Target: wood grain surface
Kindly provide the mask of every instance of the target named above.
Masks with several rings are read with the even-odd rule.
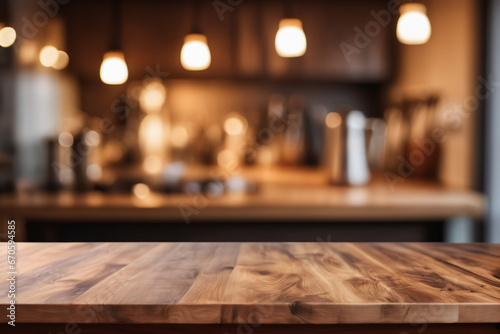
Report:
[[[211,324],[207,325],[177,324],[80,324],[39,323],[35,324],[19,324],[14,327],[4,324],[0,324],[0,334],[35,334],[39,333],[48,334],[166,334],[286,334],[394,334],[499,334],[500,328],[497,324],[370,324],[341,325],[337,324],[324,325],[304,324],[273,325],[265,324]]]
[[[500,323],[500,245],[490,244],[384,243],[319,243],[21,243],[17,244],[17,323],[33,323],[188,324],[344,324]],[[0,316],[6,317],[8,283],[3,279],[0,283]],[[7,244],[0,243],[0,271],[7,273],[6,253]]]

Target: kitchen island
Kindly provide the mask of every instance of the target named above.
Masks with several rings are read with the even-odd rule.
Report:
[[[487,200],[485,195],[473,190],[454,188],[431,181],[409,179],[392,186],[382,177],[375,177],[368,185],[356,187],[329,185],[323,174],[313,169],[282,168],[268,169],[244,169],[239,177],[259,185],[256,193],[235,192],[213,197],[204,193],[191,195],[178,193],[170,194],[153,192],[143,199],[127,193],[105,193],[96,191],[83,193],[68,192],[50,193],[41,192],[0,195],[0,218],[5,220],[16,219],[17,241],[134,241],[134,239],[117,240],[109,238],[95,240],[89,237],[76,240],[66,240],[54,237],[58,233],[49,229],[34,233],[38,236],[49,235],[49,237],[30,239],[27,223],[31,222],[32,229],[46,222],[67,225],[78,223],[85,225],[97,224],[87,230],[108,228],[109,224],[155,223],[159,225],[169,223],[181,226],[187,224],[232,223],[239,224],[250,221],[251,231],[234,229],[236,233],[249,233],[254,230],[261,234],[269,234],[268,223],[285,224],[289,229],[290,223],[302,223],[308,225],[303,234],[310,233],[312,222],[320,223],[313,237],[308,240],[298,240],[288,235],[285,241],[317,241],[316,237],[339,234],[338,229],[329,228],[328,224],[338,223],[354,229],[359,222],[367,222],[380,229],[380,223],[394,222],[402,228],[416,222],[422,225],[429,225],[439,220],[445,221],[443,240],[450,242],[475,242],[474,233],[487,209]],[[397,237],[387,240],[374,239],[371,241],[436,241],[424,237],[408,240],[400,233]],[[193,179],[206,177],[208,172],[204,170],[190,175]],[[230,241],[268,241],[255,238],[251,240],[234,240],[231,236]],[[180,238],[176,240],[150,240],[155,241],[194,241]],[[347,238],[334,241],[353,241],[354,235]],[[5,233],[4,226],[0,226],[0,236]],[[406,236],[420,233],[408,230]],[[219,236],[226,228],[218,228]]]
[[[316,243],[18,243],[16,251],[16,327],[6,326],[9,282],[3,279],[0,284],[0,303],[3,333],[69,333],[196,333],[257,333],[284,332],[289,333],[345,331],[351,333],[421,333],[424,328],[426,333],[497,333],[500,320],[500,245],[486,244],[397,243]],[[7,265],[7,244],[2,242],[0,270],[5,273],[12,271]]]

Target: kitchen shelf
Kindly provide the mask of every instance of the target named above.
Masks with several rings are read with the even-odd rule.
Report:
[[[128,194],[109,194],[94,192],[79,194],[69,192],[53,193],[36,193],[20,195],[4,195],[0,197],[0,210],[8,219],[68,222],[78,221],[123,222],[131,221],[195,223],[212,222],[236,222],[240,220],[256,222],[326,222],[429,221],[444,220],[455,217],[482,218],[486,209],[486,199],[483,194],[471,190],[450,188],[433,182],[410,180],[398,184],[392,189],[382,177],[375,177],[367,186],[353,187],[328,185],[323,174],[317,170],[307,169],[271,169],[253,168],[242,171],[239,175],[244,178],[261,184],[257,193],[233,193],[214,198],[205,195],[163,194],[153,193],[145,199],[140,199]],[[206,174],[206,170],[187,173],[190,178],[199,178]]]

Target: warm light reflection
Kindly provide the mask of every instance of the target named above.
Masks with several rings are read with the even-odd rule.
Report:
[[[102,171],[101,167],[95,164],[90,164],[92,165],[87,166],[86,172],[88,179],[92,181],[96,181],[100,179],[102,176]]]
[[[307,42],[305,34],[302,28],[302,24],[301,20],[292,18],[288,18],[286,19],[282,19],[279,24],[279,29],[276,35],[275,42],[275,47],[277,52],[279,56],[284,57],[298,57],[304,55],[306,51],[307,47]]]
[[[9,47],[15,42],[17,35],[15,29],[11,27],[5,26],[4,27],[0,29],[0,46],[4,47],[5,48]]]
[[[179,148],[185,147],[189,140],[189,134],[187,129],[183,126],[176,126],[172,129],[171,136],[171,142],[172,146]]]
[[[158,81],[151,81],[142,91],[139,99],[140,105],[142,110],[146,112],[159,112],[164,104],[166,98],[166,94],[165,87]]]
[[[142,121],[139,128],[139,142],[140,148],[144,156],[155,155],[160,155],[163,153],[164,143],[164,132],[163,121],[161,117],[157,114],[148,114]]]
[[[69,58],[68,54],[64,51],[59,50],[58,52],[58,56],[56,61],[52,66],[54,69],[61,70],[67,67],[67,66],[69,62]]]
[[[73,144],[74,139],[72,135],[68,132],[63,132],[59,134],[58,140],[60,145],[64,147],[71,147]]]
[[[219,165],[220,166],[227,169],[230,169],[238,165],[238,158],[236,154],[231,150],[227,149],[218,153],[217,157],[217,161]]]
[[[335,128],[341,125],[342,123],[342,119],[339,113],[333,112],[328,114],[327,115],[325,121],[327,127],[331,128]]]
[[[426,8],[423,4],[417,3],[407,3],[400,6],[400,17],[397,24],[397,38],[401,43],[413,45],[422,44],[426,43],[429,39],[431,35],[431,27],[430,22],[426,14]]]
[[[47,46],[46,46],[41,49],[39,59],[41,64],[46,67],[51,67],[55,65],[58,59],[58,49],[53,46],[49,45]]]
[[[89,147],[94,147],[99,145],[101,141],[101,136],[98,132],[94,130],[89,130],[91,131],[86,132],[84,140],[85,140],[86,145],[91,146]]]
[[[207,39],[205,35],[201,34],[190,34],[185,37],[184,44],[181,51],[181,63],[184,68],[188,70],[197,71],[206,69],[210,66],[211,62],[211,56],[209,48],[207,44]]]
[[[143,183],[139,183],[134,185],[132,191],[135,196],[140,199],[144,199],[148,197],[150,193],[150,189],[149,186]]]
[[[118,162],[123,158],[124,152],[123,144],[119,141],[114,139],[107,141],[103,149],[103,155],[109,163],[110,162]]]
[[[102,81],[106,84],[113,85],[118,85],[122,84],[126,82],[128,78],[128,70],[124,55],[121,51],[111,51],[105,53],[103,59],[100,69],[100,77]]]
[[[152,174],[156,174],[160,172],[161,172],[162,166],[162,161],[160,157],[155,155],[150,155],[145,158],[143,162],[143,167],[146,172]]]
[[[38,57],[38,47],[35,41],[31,40],[26,40],[22,42],[24,43],[20,43],[18,47],[19,52],[18,55],[20,64],[22,64],[26,65],[35,63]]]
[[[233,116],[228,118],[227,118],[224,123],[224,129],[227,134],[235,136],[240,134],[246,131],[246,120],[245,120],[240,116]]]
[[[68,167],[64,168],[63,167],[63,171],[59,174],[59,180],[63,186],[70,186],[74,183],[75,177],[73,171]]]

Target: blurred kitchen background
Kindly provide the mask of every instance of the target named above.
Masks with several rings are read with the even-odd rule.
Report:
[[[500,161],[499,140],[495,125],[500,126],[500,0],[383,1],[379,0],[240,1],[212,0],[0,0],[0,217],[18,221],[18,241],[405,241],[500,242],[500,178],[495,172]]]

